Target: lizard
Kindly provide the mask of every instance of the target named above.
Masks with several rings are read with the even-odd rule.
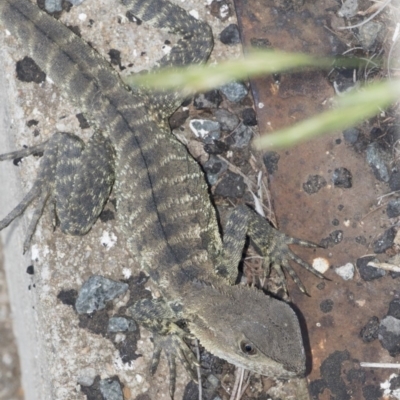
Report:
[[[305,375],[305,355],[299,323],[296,315],[288,304],[251,288],[235,285],[245,239],[248,235],[266,258],[266,263],[282,266],[305,291],[289,262],[294,261],[321,278],[320,274],[291,251],[287,245],[295,244],[316,248],[312,243],[290,237],[272,227],[268,221],[246,206],[241,206],[233,210],[221,235],[215,210],[210,200],[207,185],[200,167],[171,133],[167,119],[183,100],[180,92],[149,91],[142,88],[129,89],[108,62],[91,47],[67,28],[27,0],[0,0],[0,23],[17,38],[25,50],[61,90],[69,101],[80,108],[88,120],[97,130],[87,144],[73,134],[56,133],[50,140],[39,145],[0,156],[0,161],[27,156],[40,151],[44,153],[35,183],[23,200],[0,223],[0,230],[4,229],[37,198],[37,204],[26,235],[24,251],[28,248],[38,222],[46,205],[50,203],[55,208],[62,232],[73,235],[87,234],[99,216],[113,187],[117,201],[117,230],[126,242],[131,254],[160,289],[162,299],[139,301],[130,308],[131,315],[154,335],[154,351],[150,370],[155,373],[162,350],[166,355],[170,369],[170,393],[172,398],[175,388],[175,362],[177,356],[192,375],[197,361],[185,342],[187,338],[196,337],[208,351],[234,364],[268,376],[286,378]],[[165,28],[183,36],[169,53],[159,60],[155,69],[204,63],[213,49],[212,32],[208,25],[192,17],[179,7],[165,0],[122,0],[132,14],[158,28]],[[177,320],[186,320],[190,335],[177,326]]]

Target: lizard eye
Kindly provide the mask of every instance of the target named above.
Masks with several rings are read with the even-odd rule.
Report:
[[[246,354],[249,355],[254,355],[258,352],[257,351],[255,347],[251,342],[243,341],[240,344],[241,351]]]

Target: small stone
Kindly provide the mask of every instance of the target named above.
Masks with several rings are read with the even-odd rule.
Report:
[[[381,389],[379,385],[368,384],[370,385],[365,385],[362,387],[362,391],[363,397],[365,400],[378,400],[382,398],[383,393],[383,389]]]
[[[215,189],[215,195],[224,197],[239,198],[243,197],[245,191],[246,185],[245,185],[243,177],[228,170],[226,174],[218,184]]]
[[[383,24],[379,22],[374,21],[370,21],[365,23],[358,28],[358,38],[364,50],[368,51],[372,51],[381,40],[383,37],[385,29]]]
[[[366,158],[368,163],[372,169],[376,178],[383,182],[389,182],[389,172],[386,163],[387,156],[382,150],[378,143],[375,142],[368,145],[366,152]]]
[[[62,0],[45,0],[45,10],[49,13],[59,12],[62,11]]]
[[[169,122],[171,130],[177,129],[183,125],[189,116],[189,110],[184,110],[186,111],[178,111],[173,114],[169,119]]]
[[[330,236],[321,240],[320,245],[324,248],[332,247],[340,243],[343,239],[343,231],[341,230],[336,230],[332,232],[328,235]]]
[[[395,318],[400,319],[400,299],[393,299],[390,303],[387,315],[389,315]]]
[[[331,299],[325,299],[327,300],[323,300],[320,304],[320,308],[323,313],[328,313],[332,311],[334,303]]]
[[[355,144],[359,138],[360,132],[358,129],[354,128],[350,128],[343,131],[343,136],[345,141],[351,144]]]
[[[340,222],[337,218],[336,218],[332,220],[332,225],[337,226],[339,226]]]
[[[34,82],[39,84],[45,81],[46,75],[35,62],[32,58],[28,57],[24,57],[24,58],[16,63],[16,71],[17,77],[20,81],[27,82]]]
[[[332,178],[333,183],[336,187],[343,188],[351,188],[352,186],[352,176],[351,172],[347,169],[342,167],[343,168],[339,168],[335,169]]]
[[[343,266],[339,267],[335,269],[336,274],[340,276],[343,279],[347,281],[353,279],[354,275],[355,266],[351,263],[348,263]]]
[[[367,238],[366,240],[365,236],[360,235],[355,238],[356,243],[357,243],[361,245],[366,246],[367,244]]]
[[[395,227],[391,227],[383,233],[383,235],[374,242],[374,252],[380,254],[380,253],[384,253],[387,249],[391,248],[393,244],[395,236],[396,236],[396,231]]]
[[[218,90],[212,90],[207,92],[198,94],[194,97],[194,99],[193,103],[196,109],[213,109],[218,108],[218,107],[222,101],[222,97]]]
[[[264,38],[251,38],[250,41],[251,47],[255,49],[260,49],[264,50],[273,48],[271,43],[268,39]]]
[[[327,259],[322,257],[317,257],[313,259],[312,266],[314,269],[322,274],[324,274],[329,268],[329,263]]]
[[[95,274],[89,278],[82,286],[79,292],[75,305],[76,311],[80,314],[89,314],[105,308],[107,302],[125,293],[128,289],[128,284],[114,281]]]
[[[100,380],[99,385],[100,390],[102,395],[103,395],[104,400],[124,400],[124,397],[122,392],[121,385],[119,381],[115,379],[102,379],[104,380]]]
[[[248,91],[247,87],[243,83],[234,81],[224,85],[219,88],[220,90],[230,102],[238,103],[239,102],[247,95]]]
[[[89,367],[87,367],[80,371],[77,380],[78,383],[83,386],[92,386],[94,382],[96,376],[96,372],[93,368]]]
[[[240,36],[238,26],[235,24],[231,24],[225,28],[220,34],[220,40],[223,44],[228,45],[235,45],[240,43]]]
[[[212,143],[207,143],[204,145],[204,149],[206,153],[216,155],[221,154],[229,150],[229,147],[225,142],[217,140],[213,140]]]
[[[219,139],[220,137],[221,127],[219,122],[210,120],[202,119],[192,119],[189,124],[190,128],[197,138],[205,138],[206,136],[210,136],[214,139]]]
[[[228,168],[226,162],[215,156],[210,156],[209,160],[203,165],[203,168],[206,174],[207,181],[208,181],[210,185],[214,185],[217,181],[222,173],[224,173]]]
[[[271,175],[276,171],[278,170],[278,164],[280,157],[280,156],[277,152],[273,151],[268,151],[264,154],[263,159],[263,161],[266,168],[269,174]]]
[[[345,1],[344,1],[339,11],[338,10],[338,15],[341,17],[347,18],[347,19],[352,17],[356,15],[358,11],[358,1],[356,0],[347,0]]]
[[[228,131],[230,132],[237,128],[239,124],[239,118],[234,114],[225,109],[220,108],[222,109],[218,109],[213,113],[215,117],[219,123],[223,131]]]
[[[378,262],[374,256],[365,256],[367,257],[362,257],[357,259],[356,264],[360,274],[361,278],[366,281],[370,281],[381,278],[387,274],[384,270],[368,266],[368,263],[372,261],[374,262]]]
[[[394,199],[390,200],[387,206],[386,212],[388,217],[391,218],[395,218],[399,216],[400,216],[400,199]]]
[[[257,118],[255,110],[252,108],[247,108],[243,110],[242,115],[243,124],[247,126],[256,126],[257,124]]]
[[[317,193],[320,189],[326,186],[327,184],[326,180],[323,177],[319,175],[309,175],[307,180],[303,185],[303,190],[309,195]]]
[[[123,317],[113,317],[109,319],[108,328],[107,327],[108,332],[113,332],[111,333],[119,332],[123,332],[127,331],[132,332],[137,330],[137,326],[135,322],[131,319],[130,319]]]
[[[27,267],[26,273],[30,275],[34,275],[34,267],[35,266],[31,265]]]
[[[400,190],[400,171],[397,165],[397,169],[392,172],[389,178],[389,182],[388,183],[391,190],[392,191],[396,191]]]
[[[237,148],[239,149],[243,148],[248,147],[249,144],[253,136],[253,132],[252,129],[242,124],[239,127],[233,131],[226,139],[227,144],[233,148]]]
[[[379,324],[379,320],[376,316],[372,316],[369,320],[366,325],[362,328],[360,332],[360,336],[365,343],[368,343],[373,341],[377,339],[378,338]]]
[[[383,318],[380,324],[378,333],[378,337],[382,347],[386,349],[393,358],[400,354],[400,320],[391,316],[387,316]]]
[[[210,6],[210,11],[211,15],[212,15],[223,21],[227,20],[232,14],[231,7],[230,9],[229,3],[224,0],[213,0]]]

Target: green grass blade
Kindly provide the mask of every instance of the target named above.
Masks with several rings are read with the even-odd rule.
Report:
[[[267,149],[281,147],[286,147],[311,138],[318,135],[344,129],[357,124],[364,120],[377,114],[381,109],[385,108],[395,101],[400,98],[400,81],[387,81],[372,84],[353,93],[352,92],[338,99],[337,105],[334,109],[322,113],[316,116],[270,134],[257,138],[254,142],[254,146],[258,149]]]
[[[244,58],[222,62],[216,65],[202,66],[191,66],[183,68],[169,68],[148,74],[127,76],[123,80],[130,86],[146,86],[158,89],[184,88],[188,92],[206,91],[217,87],[232,81],[246,79],[250,76],[252,77],[306,67],[313,66],[320,68],[332,66],[334,59],[330,58],[318,58],[299,53],[287,53],[275,51],[264,51],[260,52],[252,52]]]

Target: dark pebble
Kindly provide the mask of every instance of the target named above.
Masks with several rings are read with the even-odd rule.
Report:
[[[332,247],[340,243],[343,239],[343,231],[341,230],[337,230],[330,233],[329,237],[325,238],[320,241],[320,246],[322,246],[324,248]]]
[[[46,78],[46,75],[35,62],[32,58],[28,57],[24,57],[24,58],[16,63],[16,69],[17,77],[20,81],[27,82],[34,82],[38,84],[44,82]]]
[[[394,199],[390,200],[387,206],[386,212],[388,217],[391,218],[395,218],[399,216],[400,216],[400,199]]]
[[[326,180],[323,177],[319,175],[309,175],[307,180],[303,185],[303,190],[309,195],[317,193],[320,189],[326,186],[327,184]]]
[[[205,93],[201,93],[196,95],[194,98],[194,102],[193,102],[196,109],[205,109],[209,108],[213,109],[218,108],[218,107],[222,101],[222,97],[218,90],[212,90]]]
[[[328,313],[332,311],[334,303],[331,299],[325,299],[327,300],[323,300],[320,304],[320,310],[324,313]]]
[[[396,230],[394,226],[385,231],[381,237],[377,239],[374,243],[374,247],[373,248],[375,253],[379,253],[377,254],[383,253],[388,249],[392,247],[394,239],[396,234]]]
[[[366,325],[362,328],[360,332],[360,336],[365,343],[368,343],[373,341],[377,339],[378,337],[379,325],[380,323],[378,317],[374,316],[368,320],[368,321]]]
[[[343,168],[339,168],[335,169],[332,178],[333,183],[336,187],[343,188],[351,188],[352,186],[352,176],[351,172],[347,169],[342,167]]]
[[[264,38],[251,38],[250,41],[251,47],[255,48],[256,49],[263,49],[263,50],[272,48],[272,44],[271,43],[268,39]]]
[[[209,160],[203,165],[203,168],[206,174],[207,181],[208,181],[210,185],[214,185],[217,181],[222,173],[226,171],[228,167],[226,163],[222,160],[215,156],[210,156]]]
[[[362,257],[358,259],[357,260],[356,264],[360,274],[361,278],[366,281],[370,281],[381,278],[382,277],[386,275],[386,273],[384,270],[372,267],[367,265],[370,261],[376,261],[375,257],[373,256],[370,256],[366,257]]]
[[[383,389],[376,385],[370,384],[371,385],[367,385],[363,386],[362,390],[363,396],[365,400],[380,400],[382,397],[383,393]]]
[[[231,132],[232,131],[239,126],[239,118],[234,114],[225,109],[220,108],[222,109],[217,109],[213,114],[217,120],[220,124],[222,130]]]
[[[400,376],[396,375],[394,377],[390,379],[390,389],[392,390],[399,389],[400,387]]]
[[[363,236],[357,236],[355,239],[356,243],[361,244],[359,245],[364,245],[364,247],[367,243],[367,239]]]
[[[171,130],[173,130],[178,128],[183,125],[189,116],[189,110],[184,110],[186,111],[178,111],[173,114],[169,119],[169,122]]]
[[[379,180],[383,182],[389,182],[389,172],[386,163],[388,157],[386,153],[379,144],[374,142],[368,145],[366,151],[366,158],[368,163],[372,169],[375,177]]]
[[[343,135],[344,139],[347,143],[354,144],[356,143],[359,137],[360,133],[360,132],[358,129],[354,128],[350,128],[343,131]]]
[[[215,195],[224,197],[239,198],[243,197],[245,191],[246,185],[245,185],[243,177],[228,170],[226,174],[218,184],[215,189]]]
[[[128,284],[111,280],[102,276],[97,275],[93,275],[86,281],[85,281],[80,290],[75,305],[76,311],[80,314],[89,314],[105,308],[106,302],[110,301],[126,292],[128,289]]]
[[[242,124],[234,130],[226,139],[226,143],[233,148],[237,148],[239,149],[248,147],[249,144],[253,136],[253,131],[251,128]]]
[[[239,44],[240,42],[240,36],[238,26],[235,24],[231,24],[225,28],[220,34],[220,41],[224,44],[228,45],[232,45]]]
[[[400,170],[397,169],[391,173],[388,184],[389,184],[389,186],[392,191],[396,191],[400,190]]]
[[[249,126],[256,126],[257,124],[257,118],[255,110],[252,108],[247,108],[243,110],[242,115],[243,124]]]
[[[206,153],[216,155],[221,154],[225,152],[229,149],[229,146],[224,142],[217,140],[216,140],[212,142],[214,143],[208,143],[204,145],[204,149]]]
[[[278,164],[280,157],[280,156],[277,152],[273,151],[267,151],[264,155],[263,157],[263,161],[268,173],[272,175],[274,172],[278,170]]]
[[[395,299],[390,302],[388,311],[387,315],[391,316],[400,320],[400,299]]]
[[[32,275],[34,274],[34,267],[35,266],[32,265],[28,266],[26,272],[27,274]]]

